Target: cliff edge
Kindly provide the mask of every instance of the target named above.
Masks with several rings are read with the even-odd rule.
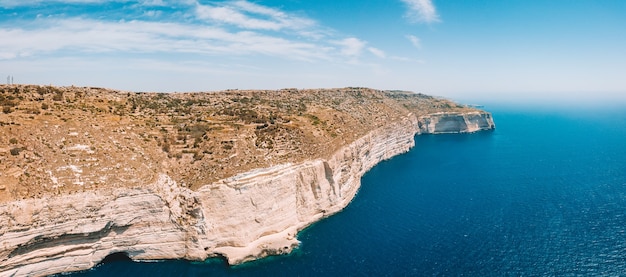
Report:
[[[0,116],[1,140],[5,150],[0,152],[1,175],[0,204],[0,276],[39,276],[91,268],[111,254],[122,253],[135,260],[183,259],[200,260],[223,255],[232,265],[270,255],[288,253],[298,245],[297,232],[309,225],[346,207],[358,191],[363,174],[381,161],[407,151],[414,146],[415,134],[465,132],[494,129],[491,114],[421,94],[354,88],[326,90],[237,91],[187,94],[140,94],[92,88],[64,88],[29,86],[3,86],[0,101],[8,110]],[[46,125],[45,132],[37,132]]]

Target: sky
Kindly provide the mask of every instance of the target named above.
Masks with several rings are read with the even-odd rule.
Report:
[[[210,91],[230,89],[331,88],[351,86],[414,91],[453,99],[501,99],[516,100],[602,99],[608,101],[626,101],[626,1],[618,0],[370,0],[247,0],[221,1],[188,0],[0,0],[0,76],[13,76],[14,83],[91,86],[133,91]]]

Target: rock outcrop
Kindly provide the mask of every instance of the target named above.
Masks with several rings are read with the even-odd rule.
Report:
[[[476,131],[495,128],[495,125],[489,113],[475,111],[477,112],[468,112],[464,113],[454,112],[446,112],[430,114],[419,118],[419,126],[420,132],[425,133],[437,134],[446,133],[455,133],[474,132]]]
[[[171,176],[161,173],[156,181],[141,188],[110,188],[42,199],[25,199],[0,204],[0,276],[37,276],[88,269],[94,266],[110,254],[123,253],[134,260],[182,259],[199,260],[222,255],[232,265],[270,255],[288,253],[298,245],[297,232],[309,225],[346,207],[358,191],[363,174],[381,161],[407,151],[414,146],[415,134],[433,133],[470,132],[495,128],[491,115],[484,112],[453,113],[417,116],[412,113],[371,131],[338,150],[328,159],[319,158],[298,163],[288,163],[250,171],[217,181],[194,190],[178,185]]]

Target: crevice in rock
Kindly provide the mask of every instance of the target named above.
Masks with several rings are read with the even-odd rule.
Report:
[[[333,186],[335,182],[334,183],[333,172],[328,163],[329,162],[324,161],[323,163],[325,172],[325,176],[331,186]]]

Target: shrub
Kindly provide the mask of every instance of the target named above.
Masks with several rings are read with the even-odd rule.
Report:
[[[38,93],[43,96],[44,95],[46,94],[48,90],[46,89],[48,88],[42,87],[38,87],[37,89],[37,93]]]
[[[166,142],[166,143],[163,144],[162,149],[164,152],[169,153],[170,151],[170,144]]]
[[[10,151],[11,155],[15,156],[19,155],[19,153],[23,150],[20,148],[12,148]]]
[[[55,101],[63,101],[64,97],[63,96],[63,91],[57,91],[53,97],[52,99]]]
[[[12,144],[17,144],[18,142],[18,140],[16,138],[12,138],[8,141]]]

